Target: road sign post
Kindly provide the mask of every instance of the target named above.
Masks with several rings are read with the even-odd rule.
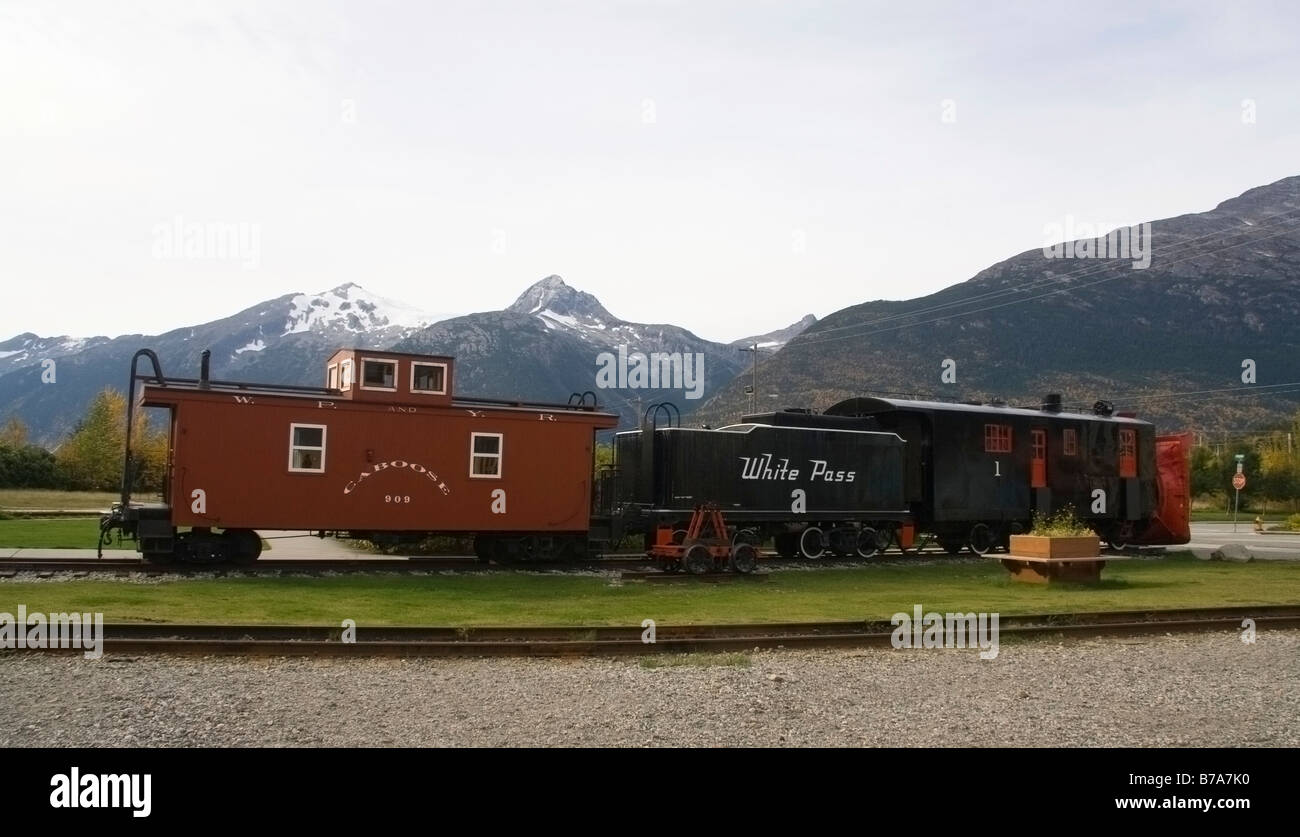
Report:
[[[1244,454],[1235,454],[1236,466],[1236,472],[1232,480],[1232,484],[1234,488],[1234,507],[1233,511],[1234,529],[1235,534],[1237,531],[1237,525],[1239,505],[1239,499],[1240,491],[1246,486],[1246,478],[1243,472],[1243,468]]]

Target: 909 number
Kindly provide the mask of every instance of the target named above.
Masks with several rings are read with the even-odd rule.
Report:
[[[410,495],[385,495],[384,499],[386,503],[407,504],[411,503],[411,499]]]

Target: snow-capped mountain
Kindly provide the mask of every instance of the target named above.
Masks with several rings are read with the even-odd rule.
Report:
[[[0,343],[0,375],[26,366],[37,365],[47,359],[56,359],[100,345],[109,341],[107,337],[76,338],[65,336],[44,338],[32,333],[23,333]]]
[[[817,322],[817,318],[812,314],[807,314],[797,322],[787,327],[763,334],[742,338],[729,344],[738,347],[751,347],[757,343],[759,350],[766,350],[770,353],[778,350],[805,330]]]
[[[0,375],[0,417],[16,413],[27,423],[32,439],[52,444],[74,425],[95,393],[106,386],[122,387],[131,355],[142,346],[158,352],[165,374],[196,377],[202,350],[211,349],[211,375],[223,379],[313,385],[323,385],[323,362],[334,349],[344,346],[388,347],[432,321],[432,317],[414,308],[380,297],[351,282],[316,294],[295,293],[269,300],[217,321],[180,328],[158,336],[128,335],[115,338],[40,338],[25,333],[0,344]],[[55,358],[57,386],[42,385],[40,361]]]
[[[651,401],[674,401],[684,413],[702,401],[707,394],[732,379],[748,360],[732,346],[708,341],[676,325],[634,323],[613,315],[592,295],[569,286],[559,276],[551,275],[530,286],[507,309],[448,319],[416,332],[396,345],[397,350],[453,355],[458,359],[456,388],[461,394],[486,396],[506,394],[522,398],[564,401],[570,393],[592,390],[606,408],[621,414],[626,424],[635,423]],[[596,372],[613,357],[657,353],[690,355],[693,371],[702,366],[699,387],[687,398],[688,387],[636,388],[601,388]]]
[[[602,402],[634,422],[650,401],[673,400],[684,412],[703,400],[684,398],[684,390],[600,390],[595,377],[602,353],[682,353],[704,358],[698,386],[705,396],[731,379],[749,360],[733,347],[705,340],[676,325],[635,323],[615,317],[591,294],[569,287],[559,276],[549,276],[529,287],[509,308],[433,322],[433,317],[412,307],[375,295],[353,282],[314,294],[294,293],[272,299],[225,318],[152,336],[132,335],[109,339],[40,338],[25,334],[0,344],[0,387],[0,421],[14,413],[27,422],[33,440],[54,444],[76,423],[95,394],[105,386],[121,387],[131,355],[142,346],[156,350],[167,375],[197,377],[201,351],[211,349],[211,374],[218,379],[310,385],[323,385],[323,361],[339,346],[360,346],[448,354],[458,358],[456,388],[461,394],[564,401],[572,391],[594,390]],[[42,386],[40,359],[56,357],[58,386]]]
[[[306,332],[338,332],[380,334],[393,330],[409,332],[435,322],[436,317],[371,293],[355,283],[348,283],[322,293],[294,295],[288,299],[289,308],[282,336]]]

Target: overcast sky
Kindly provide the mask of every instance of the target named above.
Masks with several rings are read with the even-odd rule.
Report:
[[[729,340],[871,299],[916,297],[962,281],[1006,256],[1043,246],[1046,227],[1066,222],[1124,224],[1206,209],[1247,189],[1300,173],[1300,15],[1290,2],[1143,3],[575,2],[48,2],[0,2],[0,340],[22,331],[70,335],[153,333],[225,316],[270,297],[355,281],[373,292],[444,316],[502,308],[535,280],[556,273],[630,321],[679,323],[710,339]],[[216,238],[185,242],[186,230],[216,230],[221,223],[244,235],[223,249]]]

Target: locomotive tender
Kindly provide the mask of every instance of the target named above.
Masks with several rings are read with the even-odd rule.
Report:
[[[565,405],[454,396],[454,358],[361,349],[338,350],[326,363],[324,388],[211,380],[205,351],[198,379],[165,377],[155,353],[142,348],[131,362],[126,451],[121,499],[101,521],[101,545],[115,529],[132,538],[148,561],[254,561],[261,552],[260,530],[299,530],[386,542],[443,534],[472,535],[479,558],[505,560],[577,557],[639,532],[649,545],[680,541],[695,510],[714,506],[724,514],[735,543],[759,544],[770,537],[783,556],[872,555],[894,542],[906,552],[924,532],[954,553],[966,547],[981,555],[1029,526],[1032,514],[1071,507],[1113,545],[1186,543],[1189,539],[1186,437],[1156,435],[1152,425],[1098,403],[1092,414],[1065,412],[1053,395],[1038,409],[869,398],[844,400],[822,414],[797,409],[746,416],[740,424],[713,429],[656,424],[662,410],[651,407],[639,430],[615,434],[612,465],[595,467],[596,433],[616,427],[619,417],[599,409],[590,393],[574,394]],[[131,500],[133,411],[140,406],[167,410],[170,443],[161,503]],[[152,373],[138,372],[140,359],[151,361]]]

